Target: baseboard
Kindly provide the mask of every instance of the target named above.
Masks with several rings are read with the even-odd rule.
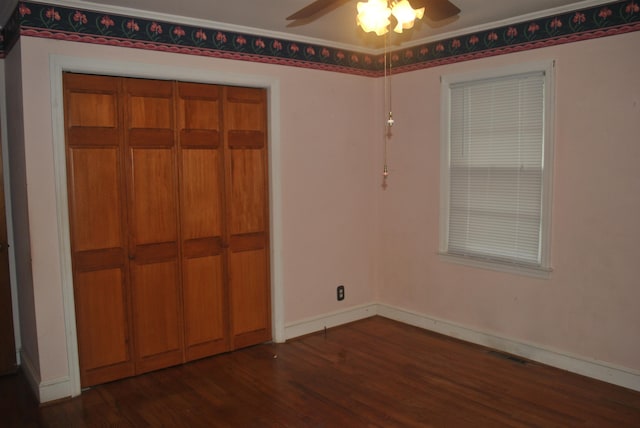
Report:
[[[320,316],[299,321],[291,324],[285,325],[285,340],[290,339],[308,334],[323,330],[325,328],[330,328],[377,315],[377,304],[367,304],[349,308],[344,310],[331,313]]]
[[[39,373],[35,369],[32,362],[30,357],[26,354],[24,350],[20,350],[20,365],[23,373],[31,389],[37,398],[38,402],[42,402],[40,399],[39,389],[40,379]]]
[[[356,321],[377,315],[428,330],[518,356],[564,370],[634,390],[640,392],[640,371],[635,370],[585,358],[498,336],[489,333],[477,331],[467,327],[389,305],[372,303],[353,307],[316,317],[285,325],[284,332],[286,340]],[[29,357],[25,352],[20,351],[21,367],[31,387],[40,403],[72,397],[71,379],[67,377],[42,382]]]
[[[640,392],[640,371],[622,367],[618,367],[604,362],[587,359],[556,350],[552,350],[535,345],[518,341],[471,329],[467,327],[414,312],[384,304],[378,304],[376,308],[378,315],[421,328],[508,353],[574,373],[603,381]]]
[[[71,379],[67,376],[43,382],[41,381],[38,373],[34,368],[32,361],[28,355],[23,350],[20,352],[21,358],[21,368],[27,380],[39,403],[44,403],[71,397]]]
[[[634,390],[640,392],[640,371],[614,365],[600,361],[588,359],[561,351],[542,347],[538,345],[523,342],[472,329],[468,327],[389,305],[372,303],[350,308],[340,311],[296,322],[285,326],[285,336],[287,340],[340,325],[377,315],[472,343],[484,346],[574,373]]]

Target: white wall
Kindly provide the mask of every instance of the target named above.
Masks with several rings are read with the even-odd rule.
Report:
[[[9,233],[16,237],[13,241],[13,253],[15,257],[15,269],[16,293],[13,297],[18,299],[18,309],[20,335],[15,344],[20,351],[20,361],[23,367],[28,367],[33,374],[32,381],[37,384],[40,380],[39,365],[38,333],[36,323],[37,315],[35,311],[31,264],[31,249],[27,197],[26,167],[25,162],[22,84],[21,43],[18,42],[4,60],[5,66],[5,83],[7,114],[7,138],[10,180],[10,205],[7,205],[8,214],[13,220],[13,228]]]
[[[28,183],[27,206],[22,202],[14,205],[14,213],[28,219],[28,234],[21,236],[22,245],[31,247],[33,286],[26,280],[21,285],[21,293],[32,298],[31,307],[24,312],[35,314],[36,327],[22,331],[27,343],[36,342],[40,357],[36,363],[40,372],[41,394],[51,397],[65,393],[74,381],[69,364],[75,351],[65,345],[65,309],[64,290],[69,290],[65,261],[64,234],[60,236],[59,222],[64,208],[56,206],[60,192],[56,187],[55,153],[59,158],[61,138],[56,139],[56,123],[52,122],[52,107],[50,63],[62,57],[86,64],[101,63],[111,72],[128,75],[128,69],[158,70],[164,76],[175,74],[176,79],[192,76],[218,75],[230,80],[274,81],[279,109],[271,112],[271,127],[279,129],[272,144],[272,168],[272,179],[276,177],[275,217],[271,236],[280,243],[271,256],[278,274],[272,287],[284,296],[277,319],[287,324],[373,301],[373,272],[377,221],[375,205],[377,147],[370,144],[375,133],[370,106],[375,106],[376,80],[363,77],[296,68],[104,46],[21,37],[21,61],[15,61],[22,71],[14,76],[15,83],[23,82],[22,97],[24,116],[24,154],[17,153],[13,161],[17,164],[16,175],[22,169]],[[338,284],[346,284],[348,298],[343,302],[336,302],[335,289]],[[15,189],[17,199],[25,200],[24,187]],[[22,140],[17,128],[14,140]],[[49,389],[49,393],[42,391],[43,385]]]
[[[58,223],[62,208],[57,205],[55,155],[60,149],[52,114],[50,58],[70,58],[87,64],[118,64],[118,74],[128,75],[128,69],[151,68],[180,77],[205,74],[276,82],[278,107],[270,125],[277,128],[272,174],[276,185],[274,238],[279,244],[272,255],[278,276],[272,286],[282,294],[280,325],[296,333],[320,325],[343,311],[375,308],[377,303],[487,334],[632,372],[640,373],[640,344],[634,340],[640,316],[635,307],[640,298],[638,253],[640,192],[638,135],[640,58],[632,53],[640,41],[640,32],[467,62],[393,76],[394,116],[396,123],[389,151],[390,175],[387,189],[381,187],[382,149],[382,80],[289,67],[23,37],[6,60],[10,124],[13,203],[24,350],[34,362],[34,375],[46,399],[58,398],[73,391],[73,349],[67,348],[64,292],[66,286],[64,246]],[[557,119],[551,279],[543,280],[450,264],[438,259],[440,75],[541,59],[557,60]],[[346,285],[347,300],[337,303],[334,290],[338,284]]]
[[[381,260],[385,260],[382,285],[376,294],[379,301],[428,318],[447,322],[490,337],[506,338],[542,349],[631,372],[640,386],[640,342],[638,338],[640,290],[640,226],[640,54],[640,32],[627,34],[454,64],[400,75],[394,87],[394,112],[398,122],[393,154],[393,185],[381,195],[383,231]],[[439,238],[440,76],[500,67],[530,61],[556,59],[556,125],[551,259],[553,271],[549,279],[539,279],[463,266],[444,261],[437,254]]]

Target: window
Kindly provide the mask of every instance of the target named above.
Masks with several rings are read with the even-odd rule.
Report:
[[[441,226],[440,253],[452,260],[496,269],[541,274],[549,271],[549,238],[553,105],[552,63],[521,66],[487,73],[443,78],[442,93],[443,115],[441,173]]]

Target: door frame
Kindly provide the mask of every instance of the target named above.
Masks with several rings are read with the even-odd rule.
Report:
[[[214,69],[192,68],[144,63],[99,60],[94,58],[51,55],[49,61],[49,73],[51,88],[51,100],[57,224],[59,242],[63,305],[69,376],[72,397],[81,394],[71,257],[67,183],[67,171],[65,151],[64,112],[62,74],[67,72],[181,81],[263,88],[267,90],[268,105],[269,149],[269,201],[270,223],[270,250],[272,334],[275,342],[285,342],[284,315],[283,277],[281,254],[282,250],[282,211],[280,125],[280,84],[277,78],[267,76],[221,72]]]

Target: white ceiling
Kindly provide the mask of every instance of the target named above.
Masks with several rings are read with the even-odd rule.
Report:
[[[286,17],[312,2],[311,0],[96,0],[42,0],[49,4],[97,10],[117,14],[124,14],[186,24],[197,22],[199,26],[311,42],[337,47],[342,46],[358,50],[375,49],[381,47],[381,37],[365,33],[355,24],[356,6],[357,0],[350,0],[304,25],[290,25]],[[451,0],[461,11],[459,16],[436,23],[425,20],[398,38],[392,39],[392,43],[416,44],[499,25],[531,19],[609,2],[593,0],[580,1],[572,0]],[[4,23],[19,0],[0,0],[0,25]]]

